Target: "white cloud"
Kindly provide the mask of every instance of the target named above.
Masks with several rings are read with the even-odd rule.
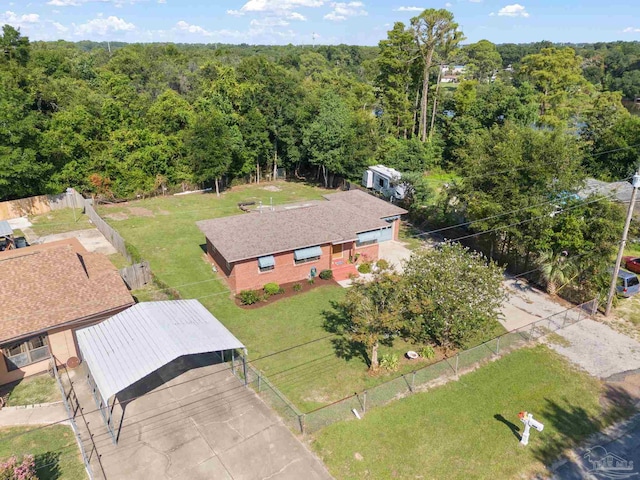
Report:
[[[268,17],[263,19],[255,19],[251,20],[250,25],[253,26],[262,27],[285,26],[289,25],[289,22],[283,19],[272,17]]]
[[[69,28],[65,27],[65,26],[58,22],[52,22],[52,25],[56,28],[57,32],[61,34],[65,33],[69,31]]]
[[[193,25],[181,20],[181,21],[177,22],[176,27],[180,30],[185,31],[189,33],[200,34],[206,36],[212,36],[213,34],[202,27],[195,25]]]
[[[369,13],[363,8],[365,3],[358,1],[353,1],[348,3],[342,2],[332,2],[330,5],[334,10],[322,18],[332,21],[345,21],[348,17],[359,16],[365,16]]]
[[[640,28],[628,27],[621,32],[626,33],[640,33]]]
[[[99,17],[80,25],[74,25],[74,34],[78,36],[85,35],[99,35],[103,36],[110,32],[122,32],[135,30],[135,24],[127,22],[123,19],[115,16],[110,16],[106,18]]]
[[[167,2],[167,0],[157,0],[157,3],[162,4],[166,4]]]
[[[445,6],[446,8],[450,8],[454,5],[452,3],[448,2],[446,4],[445,2]]]
[[[126,4],[130,4],[132,5],[136,3],[142,2],[148,0],[48,0],[47,5],[60,7],[79,6],[89,3],[110,3],[119,8]],[[166,3],[163,1],[159,1],[159,3]]]
[[[472,3],[482,3],[483,0],[468,0]]]
[[[301,7],[308,8],[316,8],[324,5],[326,0],[249,0],[239,10],[233,9],[227,9],[226,14],[234,16],[242,16],[246,14],[262,14],[266,13],[272,16],[282,17],[289,20],[294,20],[305,21],[307,17],[294,10]]]
[[[405,12],[421,12],[426,8],[414,6],[402,6],[395,9],[394,10],[394,11]]]
[[[12,11],[6,11],[0,14],[0,23],[5,24],[10,24],[15,27],[19,28],[30,24],[34,24],[39,23],[40,19],[38,14],[31,14],[19,15]]]
[[[525,7],[519,4],[511,4],[513,5],[508,5],[499,10],[497,14],[498,16],[519,17],[530,17],[529,13],[526,11]],[[492,12],[491,17],[496,14]]]

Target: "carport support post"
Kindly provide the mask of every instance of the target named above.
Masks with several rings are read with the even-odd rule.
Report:
[[[244,383],[246,387],[248,385],[247,368],[247,354],[248,356],[247,350],[245,347],[243,350],[244,353],[243,358],[243,365]]]
[[[231,352],[231,366],[232,374],[236,375],[235,374],[235,350],[232,349]]]
[[[612,276],[606,307],[604,312],[605,316],[609,316],[612,306],[613,298],[616,292],[617,283],[617,279],[624,250],[626,243],[631,220],[633,215],[634,207],[636,199],[638,187],[640,187],[640,174],[636,171],[633,177],[632,182],[633,188],[622,236],[614,269]]]

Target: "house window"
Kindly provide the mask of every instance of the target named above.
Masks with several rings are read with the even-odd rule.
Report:
[[[384,189],[385,185],[385,182],[383,178],[379,178],[378,181],[379,187],[383,187]]]
[[[270,256],[259,257],[258,260],[259,271],[262,273],[274,270],[275,266],[275,260],[273,256],[269,255]]]
[[[294,251],[294,261],[295,265],[298,265],[313,262],[319,260],[322,254],[322,250],[320,246],[311,247],[297,250]]]
[[[378,230],[373,231],[365,232],[357,234],[356,247],[360,247],[377,243],[379,242],[381,232]]]
[[[49,358],[50,354],[47,335],[40,335],[21,342],[10,344],[2,349],[5,357],[8,370],[11,371]]]

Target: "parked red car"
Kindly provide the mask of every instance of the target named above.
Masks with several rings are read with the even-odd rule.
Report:
[[[640,273],[640,257],[636,257],[626,256],[628,257],[623,257],[623,261],[626,269],[632,272],[636,273]]]

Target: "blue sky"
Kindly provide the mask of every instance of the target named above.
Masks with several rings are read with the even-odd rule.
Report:
[[[424,8],[446,8],[452,11],[467,37],[467,42],[474,42],[484,38],[497,43],[511,42],[518,43],[545,40],[560,42],[584,42],[622,40],[640,40],[640,11],[636,0],[447,0],[413,1],[397,0],[347,0],[338,2],[323,0],[9,0],[0,0],[0,24],[8,23],[18,27],[33,40],[116,40],[134,42],[168,41],[198,43],[222,42],[226,43],[295,44],[346,44],[374,45],[382,39],[395,21],[407,22]]]

